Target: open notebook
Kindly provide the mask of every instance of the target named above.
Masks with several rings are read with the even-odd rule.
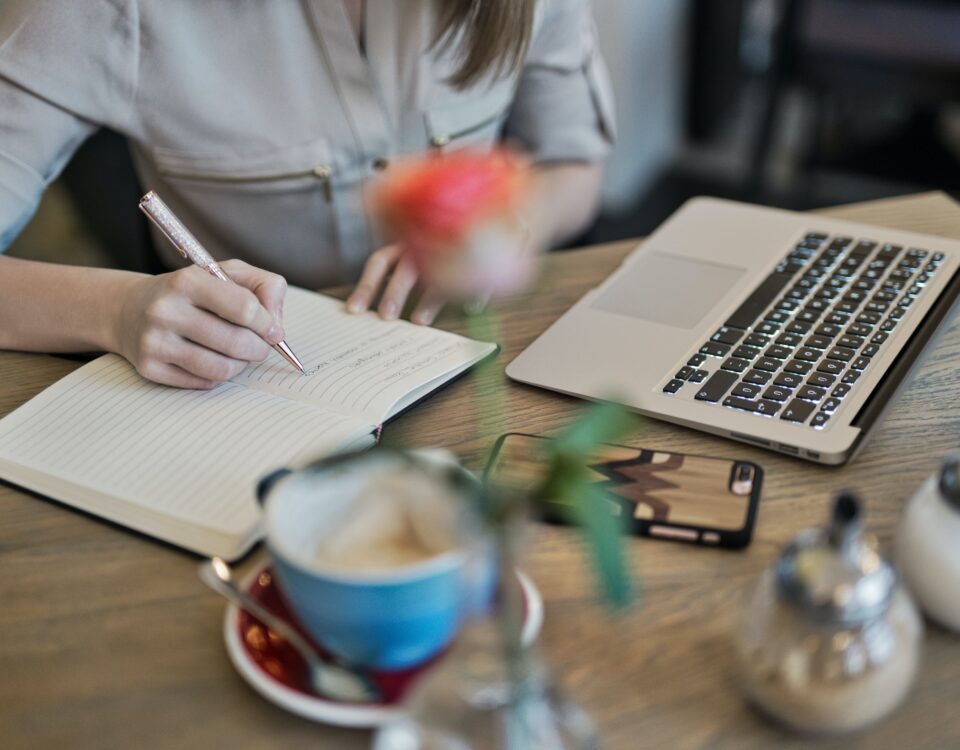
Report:
[[[349,315],[339,301],[299,289],[290,289],[285,307],[284,333],[308,371],[304,377],[275,355],[208,392],[173,389],[147,382],[121,357],[107,354],[79,368],[0,421],[0,478],[89,512],[197,552],[234,559],[246,552],[260,537],[255,489],[258,479],[274,469],[341,451],[373,445],[376,427],[496,350],[496,346],[402,321],[384,322],[373,314]]]

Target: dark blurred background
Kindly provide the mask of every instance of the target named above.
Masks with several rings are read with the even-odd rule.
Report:
[[[935,189],[960,197],[960,3],[955,0],[693,0],[689,3],[641,2],[634,9],[673,14],[673,43],[683,51],[679,58],[666,56],[660,69],[633,69],[634,81],[652,75],[677,81],[677,98],[648,103],[671,110],[672,138],[666,138],[668,156],[625,201],[618,193],[630,184],[608,185],[605,211],[588,239],[598,241],[647,234],[689,196],[705,194],[800,210]],[[620,102],[630,95],[631,83],[616,58],[612,59]],[[620,120],[623,129],[644,128],[627,118]],[[629,130],[624,135],[629,141],[639,135]],[[673,74],[662,66],[679,68]]]
[[[574,245],[647,235],[689,196],[712,195],[795,209],[805,209],[936,189],[960,198],[960,3],[956,0],[594,0],[595,17],[618,99],[620,138],[606,178],[602,213],[595,226]],[[39,214],[16,243],[13,253],[57,260],[57,248],[71,247],[70,261],[156,270],[142,220],[135,210],[119,216],[114,208],[138,190],[122,139],[103,132],[87,142],[42,203]]]

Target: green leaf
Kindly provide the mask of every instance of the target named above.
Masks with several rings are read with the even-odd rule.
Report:
[[[633,597],[632,584],[622,548],[623,519],[612,513],[607,493],[592,480],[588,463],[596,448],[603,443],[613,441],[626,432],[634,421],[633,416],[622,407],[612,403],[602,403],[591,408],[562,435],[548,444],[547,451],[548,472],[536,495],[543,500],[559,505],[583,530],[595,564],[605,598],[612,606],[621,607],[629,604]]]

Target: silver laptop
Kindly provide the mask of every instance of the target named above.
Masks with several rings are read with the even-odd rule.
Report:
[[[506,368],[509,378],[588,399],[617,400],[644,414],[826,464],[842,464],[854,455],[960,294],[960,243],[946,239],[713,199],[697,198],[687,203],[625,260],[609,278],[582,298]]]

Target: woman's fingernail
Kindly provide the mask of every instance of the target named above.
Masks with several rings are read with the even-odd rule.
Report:
[[[367,309],[367,305],[365,300],[359,297],[348,299],[346,304],[347,310],[352,313],[360,313]]]
[[[274,324],[268,331],[266,337],[269,342],[273,344],[279,343],[283,338],[283,329],[278,325]]]
[[[382,303],[380,310],[381,316],[386,319],[391,320],[397,317],[398,307],[395,302],[389,300]]]

